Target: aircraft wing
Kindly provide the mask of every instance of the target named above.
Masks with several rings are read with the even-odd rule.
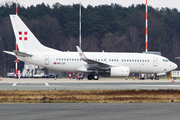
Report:
[[[101,67],[109,67],[111,66],[105,63],[100,62],[89,59],[88,59],[79,47],[80,46],[76,46],[78,52],[81,59],[82,60],[86,62],[86,64],[87,62],[89,66],[92,67],[96,67],[100,68]]]

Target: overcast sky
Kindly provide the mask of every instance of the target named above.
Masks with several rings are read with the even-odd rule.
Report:
[[[133,4],[145,4],[146,2],[146,0],[81,0],[82,5],[85,7],[90,4],[90,5],[95,6],[99,5],[106,4],[110,5],[112,3],[116,3],[121,5],[125,7],[131,6]],[[80,2],[80,0],[18,0],[18,2],[21,6],[25,6],[25,7],[33,5],[36,6],[36,4],[41,4],[43,1],[45,4],[49,4],[51,7],[54,3],[58,2],[64,5],[72,5],[73,3],[76,4]],[[148,0],[148,4],[154,8],[168,7],[169,8],[177,8],[180,12],[180,0]],[[15,0],[0,0],[0,4],[2,4],[6,1],[17,1]]]

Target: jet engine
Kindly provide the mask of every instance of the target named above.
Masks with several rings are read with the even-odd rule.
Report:
[[[122,66],[120,67],[114,67],[110,68],[110,76],[113,77],[124,76],[126,76],[124,77],[129,76],[130,72],[130,71],[129,67],[126,67]]]

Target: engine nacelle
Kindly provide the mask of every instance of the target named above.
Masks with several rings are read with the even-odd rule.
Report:
[[[130,71],[129,67],[125,67],[121,66],[122,67],[114,67],[110,68],[110,76],[113,77],[120,77],[121,76],[125,77],[129,76],[130,72]]]

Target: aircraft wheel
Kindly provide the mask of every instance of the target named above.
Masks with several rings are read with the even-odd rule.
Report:
[[[87,79],[88,77],[88,80],[92,80],[93,79],[93,75],[89,74],[91,75],[88,75]]]
[[[94,75],[94,80],[98,80],[99,78],[99,76],[98,75]]]
[[[156,78],[154,79],[159,80],[159,77],[157,76],[154,77]]]
[[[90,75],[87,76],[88,80],[92,80],[90,79]]]

